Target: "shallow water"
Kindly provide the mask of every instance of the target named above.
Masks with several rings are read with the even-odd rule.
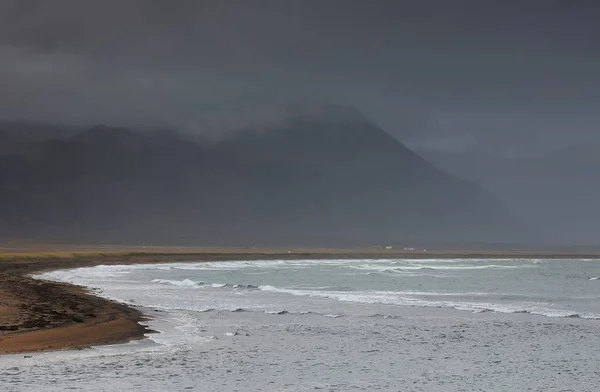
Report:
[[[49,272],[41,277],[85,285],[105,296],[138,306],[153,317],[149,326],[162,332],[142,342],[77,351],[34,354],[30,359],[21,355],[0,357],[0,389],[8,391],[118,390],[273,391],[353,390],[442,391],[597,391],[600,383],[600,365],[595,359],[600,349],[600,279],[600,262],[581,260],[370,260],[262,261],[120,266],[106,266]]]

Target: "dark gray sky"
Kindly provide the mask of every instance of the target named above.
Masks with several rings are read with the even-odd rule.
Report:
[[[0,118],[145,125],[171,124],[188,128],[203,127],[213,112],[265,102],[294,101],[329,102],[355,106],[404,141],[456,148],[474,143],[503,151],[516,145],[531,151],[598,137],[600,95],[600,4],[595,1],[423,0],[306,0],[302,1],[258,0],[101,0],[0,0]],[[243,122],[242,117],[227,116],[234,123]],[[268,116],[270,111],[263,108],[261,116]]]

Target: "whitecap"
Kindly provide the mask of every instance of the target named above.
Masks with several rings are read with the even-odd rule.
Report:
[[[286,310],[266,310],[265,313],[267,314],[278,315],[282,315],[290,313]]]
[[[153,278],[152,283],[156,283],[161,284],[178,286],[187,287],[191,287],[198,286],[202,283],[200,281],[200,284],[189,279],[178,280],[164,279],[154,279]]]
[[[484,297],[489,293],[435,293],[419,292],[369,291],[345,292],[318,290],[305,290],[281,288],[267,285],[259,287],[262,291],[284,293],[300,296],[327,298],[345,302],[359,303],[434,308],[447,308],[465,311],[476,312],[490,311],[500,313],[527,313],[551,317],[584,317],[573,310],[553,308],[548,304],[540,302],[525,302],[504,304],[489,302],[444,300],[419,298],[425,296],[477,296]],[[586,314],[585,318],[595,318],[600,316],[595,314]]]

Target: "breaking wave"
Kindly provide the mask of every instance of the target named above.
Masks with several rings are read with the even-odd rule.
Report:
[[[451,293],[417,292],[369,291],[346,292],[317,290],[304,290],[280,288],[267,285],[259,286],[260,290],[268,292],[284,293],[297,296],[302,296],[334,299],[343,302],[419,307],[434,308],[446,308],[477,313],[490,312],[515,314],[522,313],[545,316],[546,317],[600,319],[600,314],[588,313],[582,313],[564,309],[547,307],[542,303],[527,302],[507,304],[499,304],[490,302],[466,301],[459,301],[418,298],[422,296],[476,296],[482,298],[492,294],[484,293]]]
[[[151,283],[156,283],[160,284],[177,286],[190,287],[200,287],[221,288],[244,289],[256,289],[260,286],[256,285],[230,284],[231,283],[206,283],[201,281],[197,282],[186,278],[182,280],[162,279],[153,279]]]

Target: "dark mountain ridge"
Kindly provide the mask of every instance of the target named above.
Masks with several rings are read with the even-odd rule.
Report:
[[[510,238],[510,223],[498,202],[479,186],[440,171],[379,128],[361,118],[294,116],[276,127],[239,133],[218,143],[200,144],[185,136],[170,132],[135,132],[127,129],[99,126],[62,139],[6,143],[0,153],[0,232],[4,237],[38,239],[57,239],[80,242],[182,244],[209,245],[316,245],[349,246],[407,242],[500,241]]]

